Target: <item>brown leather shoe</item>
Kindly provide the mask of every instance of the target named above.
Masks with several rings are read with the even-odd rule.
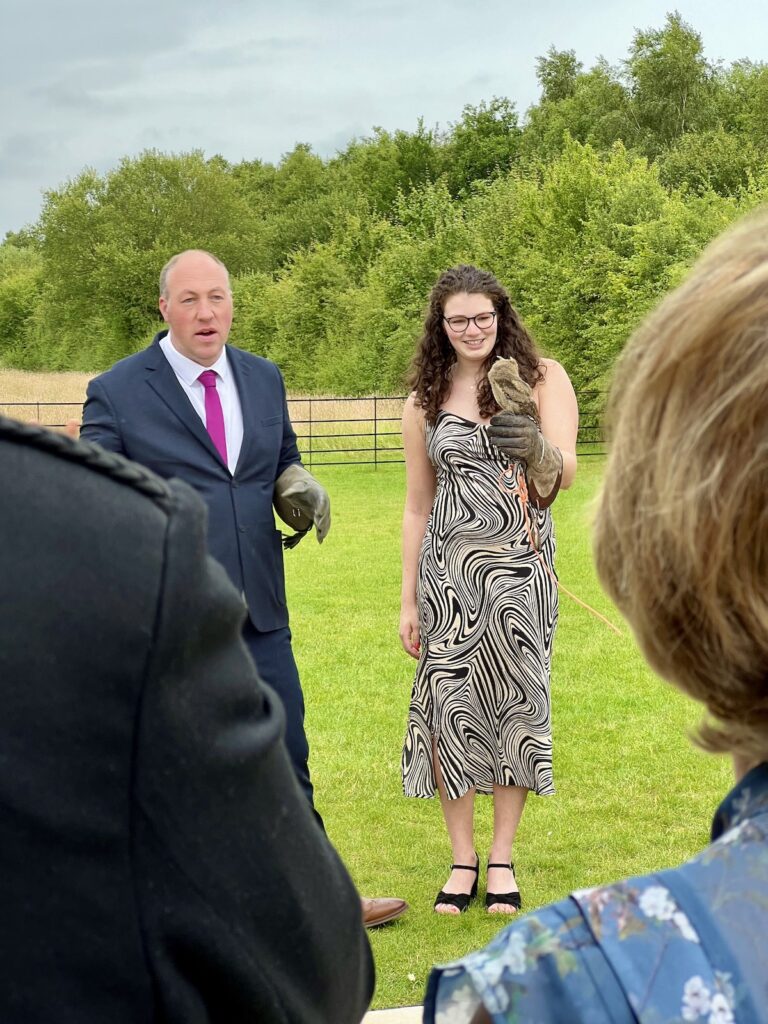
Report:
[[[364,927],[371,928],[388,923],[400,917],[408,908],[408,904],[403,900],[395,898],[367,898],[360,896]]]

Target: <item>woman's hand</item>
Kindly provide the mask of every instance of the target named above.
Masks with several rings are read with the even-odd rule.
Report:
[[[415,602],[401,608],[399,634],[402,645],[407,654],[418,660],[420,652],[420,639],[419,622],[417,608]]]

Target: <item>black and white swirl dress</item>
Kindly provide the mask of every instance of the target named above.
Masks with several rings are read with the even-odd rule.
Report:
[[[553,793],[549,680],[552,643],[558,612],[557,586],[552,575],[555,541],[550,511],[530,510],[540,536],[540,557],[533,548],[519,491],[502,474],[508,462],[489,441],[485,426],[441,410],[434,425],[426,428],[427,451],[437,473],[436,495],[420,553],[417,592],[420,622],[421,652],[413,688],[402,760],[403,785],[406,796],[431,797],[435,792],[433,737],[448,797],[457,799],[473,787],[480,793],[492,794],[493,784],[526,787],[543,796]]]

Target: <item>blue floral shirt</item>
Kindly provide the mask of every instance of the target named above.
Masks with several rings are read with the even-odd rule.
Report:
[[[713,821],[712,844],[686,864],[674,869],[580,892],[509,924],[489,945],[455,963],[433,969],[427,986],[424,1024],[468,1024],[481,1002],[495,1024],[645,1024],[768,1024],[768,762],[751,770],[723,801]]]

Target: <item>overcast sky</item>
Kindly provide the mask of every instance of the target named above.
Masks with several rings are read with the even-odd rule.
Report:
[[[375,126],[413,130],[420,116],[431,127],[457,121],[464,106],[499,96],[510,98],[522,114],[538,97],[534,62],[552,46],[574,50],[587,69],[602,54],[613,64],[626,57],[635,28],[662,28],[667,10],[676,9],[703,37],[707,58],[768,60],[768,10],[762,0],[635,0],[630,4],[605,0],[486,0],[475,4],[462,0],[263,0],[132,0],[128,4],[103,0],[0,0],[0,35],[4,41],[0,78],[0,236],[38,219],[44,191],[57,187],[89,165],[102,173],[147,148],[179,153],[195,148],[235,161],[258,158],[275,162],[298,142],[307,142],[324,158],[343,148],[351,138],[369,135]]]

